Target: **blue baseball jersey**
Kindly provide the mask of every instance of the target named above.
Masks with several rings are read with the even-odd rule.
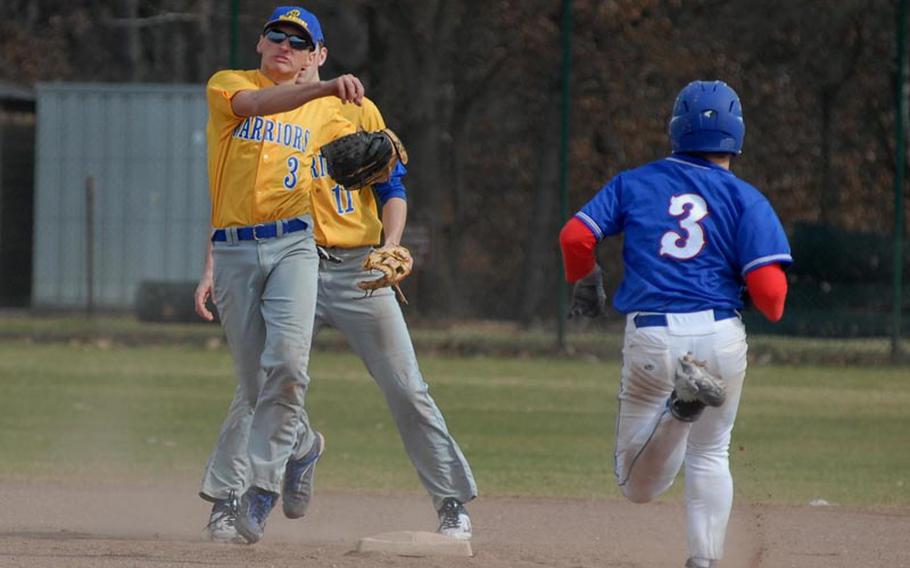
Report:
[[[712,309],[742,309],[741,294],[746,273],[762,266],[777,263],[785,267],[792,263],[790,247],[781,223],[767,199],[753,186],[739,179],[731,172],[708,161],[686,154],[674,155],[619,174],[604,186],[576,215],[600,240],[623,232],[624,278],[614,298],[614,308],[623,313],[636,312],[684,313]]]

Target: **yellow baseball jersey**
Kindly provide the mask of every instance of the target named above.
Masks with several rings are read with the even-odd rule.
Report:
[[[207,130],[208,169],[211,204],[211,224],[217,228],[243,226],[304,215],[311,212],[309,166],[321,146],[337,137],[355,132],[356,128],[341,115],[341,102],[335,97],[319,98],[290,111],[267,116],[239,117],[232,110],[231,99],[237,92],[274,86],[273,82],[258,70],[224,70],[213,75],[206,86],[209,115]]]
[[[382,225],[379,217],[376,198],[372,189],[349,191],[340,186],[328,175],[324,158],[319,154],[314,154],[310,166],[310,174],[314,183],[311,195],[314,224],[314,236],[317,243],[323,246],[349,248],[380,244]],[[373,131],[385,128],[385,123],[377,107],[371,100],[364,98],[362,106],[350,104],[342,104],[338,101],[342,115],[360,130]]]

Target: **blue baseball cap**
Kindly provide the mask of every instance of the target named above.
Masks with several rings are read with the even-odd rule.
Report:
[[[278,6],[273,12],[264,26],[263,31],[274,25],[280,23],[289,23],[296,26],[308,34],[315,43],[325,43],[321,26],[316,16],[312,13],[301,7],[293,6]]]

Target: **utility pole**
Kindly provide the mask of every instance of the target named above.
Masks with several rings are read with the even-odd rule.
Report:
[[[902,329],[903,281],[903,266],[904,262],[903,245],[905,228],[904,223],[904,178],[907,155],[906,150],[908,93],[907,72],[907,34],[908,0],[900,0],[898,7],[896,47],[896,59],[897,67],[895,132],[896,142],[894,184],[894,251],[893,266],[894,270],[893,287],[893,306],[891,352],[892,361],[898,362],[902,357],[901,335]]]
[[[563,223],[568,218],[568,171],[569,149],[569,124],[571,103],[570,96],[571,68],[572,4],[572,0],[562,0],[561,36],[562,56],[561,132],[560,143],[560,172],[559,176],[560,208],[560,218]],[[564,278],[559,278],[557,309],[558,337],[558,347],[562,352],[567,348],[565,334],[567,311],[567,300],[568,288]],[[558,273],[562,273],[561,268]]]

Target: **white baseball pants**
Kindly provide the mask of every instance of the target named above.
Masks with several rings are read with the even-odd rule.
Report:
[[[732,506],[733,487],[729,464],[729,449],[732,431],[740,400],[747,363],[747,345],[744,325],[738,317],[714,321],[713,310],[689,314],[668,314],[666,326],[635,327],[635,313],[627,315],[616,433],[615,471],[618,484],[626,497],[637,504],[651,501],[669,488],[685,461],[685,494],[688,548],[691,558],[718,559],[722,557],[727,524]],[[682,422],[671,416],[667,404],[673,385],[678,359],[691,351],[698,360],[705,361],[709,372],[725,382],[727,390],[726,402],[718,408],[707,408],[695,423]]]

